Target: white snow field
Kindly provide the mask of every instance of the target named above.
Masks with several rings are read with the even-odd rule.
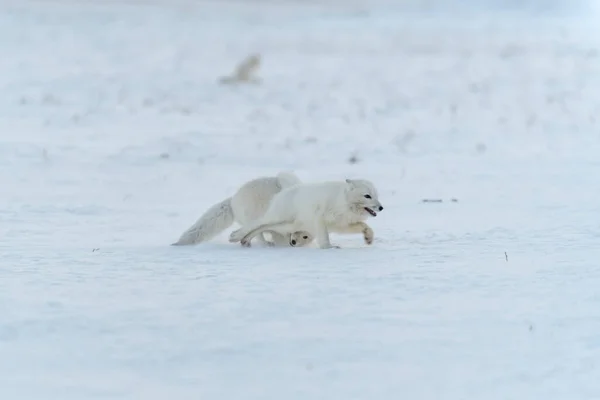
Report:
[[[172,399],[272,400],[394,400],[398,399],[569,400],[600,399],[600,23],[586,7],[554,8],[535,17],[515,8],[413,11],[380,1],[370,4],[266,2],[99,2],[62,1],[0,2],[0,400]],[[169,245],[210,206],[228,196],[246,180],[292,169],[305,181],[366,177],[377,184],[385,210],[369,221],[377,239],[368,247],[359,235],[331,235],[341,249],[242,247],[226,240],[235,225],[211,242],[187,248]],[[216,82],[254,51],[262,55],[261,84],[225,86]],[[423,203],[422,199],[443,199],[442,203]]]

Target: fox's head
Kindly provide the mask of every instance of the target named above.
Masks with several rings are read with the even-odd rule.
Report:
[[[376,217],[378,212],[382,211],[383,207],[379,201],[377,189],[375,187],[370,181],[359,179],[352,180],[350,179],[346,179],[347,186],[346,195],[347,199],[352,209],[359,214]]]
[[[290,243],[289,241],[290,246],[295,247],[300,247],[304,246],[309,243],[314,239],[312,235],[309,233],[305,231],[299,231],[292,233],[290,236]]]

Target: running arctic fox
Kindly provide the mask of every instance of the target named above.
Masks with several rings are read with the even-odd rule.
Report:
[[[210,240],[229,227],[235,222],[244,225],[262,216],[268,207],[272,198],[284,188],[290,187],[301,182],[295,174],[288,172],[281,172],[275,177],[263,177],[254,179],[242,185],[234,195],[212,206],[189,228],[183,233],[177,242],[172,244],[177,246],[188,245],[193,245]],[[313,236],[306,232],[288,232],[281,234],[266,229],[271,235],[273,242],[268,242],[262,233],[258,236],[258,240],[264,244],[271,246],[289,246],[300,247],[312,242]]]
[[[253,237],[267,230],[285,234],[289,232],[306,231],[316,238],[319,247],[323,249],[335,247],[330,243],[329,232],[344,233],[362,233],[366,243],[371,244],[373,240],[373,230],[363,221],[370,216],[377,217],[377,211],[382,211],[383,207],[379,201],[376,188],[370,181],[361,179],[353,180],[347,179],[343,181],[331,181],[327,182],[298,184],[283,190],[274,196],[264,215],[230,234],[230,242],[241,242],[243,246],[249,246]]]

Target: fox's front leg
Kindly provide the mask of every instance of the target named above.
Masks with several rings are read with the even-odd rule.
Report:
[[[336,248],[341,248],[338,246],[333,246],[330,241],[329,234],[326,224],[322,221],[318,221],[315,226],[316,240],[318,245],[321,249]]]
[[[369,225],[364,222],[357,222],[348,225],[342,228],[336,227],[335,231],[339,233],[349,233],[347,234],[356,233],[362,233],[364,240],[366,244],[371,245],[373,242],[374,237],[374,233],[372,229]]]

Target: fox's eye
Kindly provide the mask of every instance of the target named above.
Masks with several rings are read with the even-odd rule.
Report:
[[[308,239],[308,236],[303,236],[303,239]]]
[[[370,196],[372,195],[367,194],[363,196],[366,198],[369,199],[373,198]]]

